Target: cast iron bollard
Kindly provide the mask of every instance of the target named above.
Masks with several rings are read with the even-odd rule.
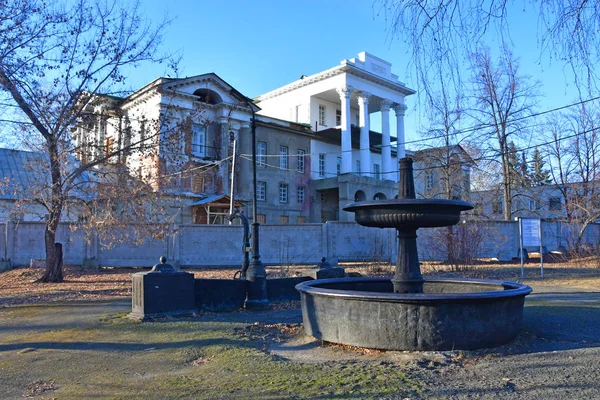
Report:
[[[321,262],[320,261],[317,265],[317,270],[319,270],[331,268],[331,266],[329,262],[327,262],[325,257],[322,257]]]
[[[159,259],[160,263],[154,265],[151,270],[150,272],[171,273],[172,273],[176,272],[175,268],[170,264],[166,263],[167,259],[163,256],[162,255]]]
[[[340,267],[332,267],[329,262],[327,262],[325,257],[322,257],[321,261],[317,264],[316,268],[309,269],[304,272],[303,276],[307,276],[316,279],[320,279],[341,278],[345,277],[345,270]]]

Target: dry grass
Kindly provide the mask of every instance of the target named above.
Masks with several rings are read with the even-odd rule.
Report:
[[[34,281],[43,273],[41,268],[20,268],[0,273],[0,307],[21,304],[28,304],[60,301],[124,298],[131,297],[131,273],[148,271],[148,268],[103,268],[94,270],[73,266],[66,266],[64,270],[65,281],[61,283],[38,283]],[[487,261],[459,272],[451,271],[451,267],[437,263],[422,263],[421,268],[424,276],[459,277],[518,281],[537,287],[566,286],[576,289],[600,291],[600,268],[596,268],[596,260],[580,259],[567,261],[553,260],[544,263],[544,279],[541,278],[539,259],[531,259],[525,266],[525,278],[521,279],[521,270],[520,263],[502,263]],[[340,265],[349,273],[365,276],[392,276],[394,272],[394,265],[371,263],[349,263]],[[236,268],[207,268],[200,270],[189,270],[197,278],[233,279]],[[284,267],[267,267],[267,277],[300,276],[307,267],[288,266]]]

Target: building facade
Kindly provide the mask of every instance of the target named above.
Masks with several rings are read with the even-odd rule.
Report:
[[[125,164],[128,173],[146,182],[155,190],[164,194],[172,213],[177,214],[176,223],[227,223],[226,216],[230,211],[229,203],[241,209],[250,217],[252,193],[252,136],[251,127],[254,114],[257,142],[288,149],[285,162],[290,163],[290,151],[296,152],[301,148],[308,156],[310,149],[310,129],[303,125],[255,115],[259,109],[248,99],[215,74],[211,73],[182,79],[160,78],[124,98],[97,96],[89,102],[87,120],[83,120],[73,136],[79,159],[85,162],[115,154],[107,159],[108,163]],[[259,197],[262,202],[258,212],[262,221],[278,223],[286,217],[294,222],[310,220],[309,209],[299,201],[308,200],[309,183],[308,177],[269,158],[267,162],[259,160]],[[298,199],[302,187],[307,195]]]
[[[97,96],[88,104],[90,118],[82,121],[74,136],[79,158],[84,161],[116,152],[108,161],[125,165],[128,171],[170,198],[170,205],[179,223],[226,223],[231,207],[240,208],[250,217],[254,192],[252,170],[252,120],[255,124],[257,164],[257,218],[259,223],[280,224],[354,220],[354,214],[342,211],[345,206],[355,201],[389,199],[397,196],[398,160],[407,154],[404,144],[405,98],[415,93],[392,74],[392,64],[363,51],[355,58],[343,60],[338,66],[296,81],[250,100],[214,73],[178,79],[160,78],[124,98]],[[438,165],[425,158],[426,152],[407,152],[416,159],[415,170],[421,165],[432,168]],[[371,129],[371,115],[380,116],[381,133]],[[468,192],[468,173],[462,168],[458,173],[464,189]],[[143,143],[134,151],[114,152]],[[433,194],[422,190],[421,197]],[[462,190],[454,193],[463,199]],[[395,132],[391,132],[390,125],[395,125]]]
[[[402,83],[392,71],[392,64],[363,51],[355,58],[342,60],[340,65],[310,76],[303,76],[296,81],[255,98],[261,114],[309,125],[314,131],[311,143],[311,176],[315,189],[315,215],[322,221],[331,220],[352,221],[354,215],[343,211],[344,206],[356,200],[392,198],[397,192],[395,183],[398,179],[397,157],[405,157],[404,132],[405,98],[416,92]],[[371,131],[371,116],[374,112],[381,115],[381,134]],[[397,145],[393,146],[390,126],[390,110],[395,112]]]

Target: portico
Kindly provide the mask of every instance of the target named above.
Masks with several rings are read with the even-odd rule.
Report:
[[[337,66],[310,76],[303,75],[300,79],[256,98],[261,114],[309,125],[313,133],[310,148],[310,175],[318,208],[327,214],[326,219],[331,215],[342,221],[351,220],[353,215],[341,211],[345,205],[354,201],[357,193],[362,193],[377,199],[393,197],[395,184],[398,179],[398,169],[393,158],[405,156],[404,131],[405,98],[415,93],[392,73],[392,64],[363,51],[357,58],[345,59]],[[381,133],[372,130],[372,124],[381,125]],[[396,120],[391,122],[389,112],[393,110]],[[397,146],[392,147],[393,136],[397,137]],[[332,202],[337,203],[337,207],[332,207]],[[380,116],[381,120],[371,120]]]
[[[369,135],[371,128],[370,114],[380,111],[381,115],[382,140],[381,147],[381,179],[393,180],[396,175],[396,167],[392,166],[390,122],[390,108],[394,109],[396,117],[396,127],[397,149],[400,158],[405,156],[404,121],[406,105],[395,103],[390,99],[374,96],[370,92],[358,90],[348,84],[335,90],[340,95],[341,111],[341,146],[342,152],[341,173],[353,173],[364,176],[375,176],[376,172],[372,169],[371,146]],[[358,108],[360,135],[360,147],[359,152],[360,170],[352,169],[351,129],[351,109],[352,99],[357,102]]]

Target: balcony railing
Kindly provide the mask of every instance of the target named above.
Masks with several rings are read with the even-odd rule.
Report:
[[[191,149],[192,151],[191,156],[209,160],[216,160],[221,159],[219,150],[217,147],[213,147],[201,145],[196,145],[192,144]]]

